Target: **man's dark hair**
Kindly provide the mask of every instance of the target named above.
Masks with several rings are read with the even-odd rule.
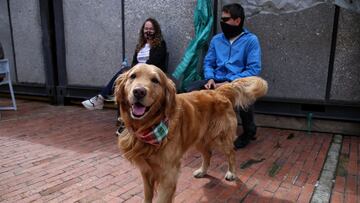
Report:
[[[244,22],[245,20],[245,16],[243,7],[239,4],[238,3],[234,3],[232,4],[228,4],[223,6],[222,11],[222,12],[229,13],[232,19],[240,18],[241,20],[240,25],[238,26],[243,27]]]

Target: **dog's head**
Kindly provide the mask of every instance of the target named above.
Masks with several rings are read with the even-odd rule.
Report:
[[[120,106],[122,113],[127,113],[132,120],[141,120],[154,118],[155,116],[163,113],[166,117],[170,116],[175,102],[175,97],[176,91],[175,84],[158,68],[156,66],[144,64],[138,64],[118,77],[116,81],[115,94],[116,101]]]

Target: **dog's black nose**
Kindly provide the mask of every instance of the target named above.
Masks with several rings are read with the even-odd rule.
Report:
[[[133,90],[133,95],[134,95],[137,100],[138,98],[138,100],[143,98],[145,97],[147,92],[145,88],[143,87],[138,87]]]

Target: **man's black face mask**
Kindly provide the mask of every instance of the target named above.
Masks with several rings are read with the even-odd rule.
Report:
[[[242,27],[238,26],[230,25],[224,22],[220,22],[221,28],[226,38],[229,39],[233,38],[237,36],[242,33],[243,30]]]

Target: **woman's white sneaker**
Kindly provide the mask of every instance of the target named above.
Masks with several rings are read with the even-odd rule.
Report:
[[[101,95],[97,95],[97,96],[91,98],[91,99],[83,101],[82,104],[83,106],[89,110],[103,109],[104,103],[104,99]]]

